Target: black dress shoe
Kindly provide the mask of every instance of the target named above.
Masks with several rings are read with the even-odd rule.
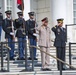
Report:
[[[47,71],[51,71],[51,69],[47,68],[46,69]]]
[[[21,59],[20,57],[20,60],[24,60],[26,59],[22,57]]]
[[[14,58],[10,58],[9,60],[16,60]]]
[[[21,57],[23,58],[17,58],[17,60],[25,60],[25,58]]]
[[[17,58],[17,60],[20,60],[20,58]]]
[[[12,57],[10,57],[9,60],[16,60]],[[8,60],[8,58],[4,59],[7,60]]]
[[[62,70],[68,70],[68,68],[62,68]]]
[[[34,58],[34,60],[39,60],[36,58]]]
[[[40,70],[45,71],[46,71],[46,68],[43,68]]]
[[[28,60],[32,60],[31,56],[30,58],[29,56]]]

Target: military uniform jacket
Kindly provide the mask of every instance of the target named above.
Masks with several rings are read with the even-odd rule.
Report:
[[[10,19],[9,21],[7,18],[3,20],[3,24],[2,27],[5,33],[5,38],[12,38],[12,35],[10,35],[10,32],[12,32],[12,20]]]
[[[35,21],[31,21],[30,19],[26,21],[26,23],[28,30],[28,37],[30,38],[37,39],[35,38],[37,37],[32,34],[37,32],[36,31],[34,28],[35,28]]]
[[[16,37],[21,38],[26,36],[26,33],[27,29],[25,25],[25,21],[24,18],[20,18],[22,19],[19,18],[17,19],[15,19],[14,22],[14,27],[16,31]],[[24,31],[25,35],[23,33]],[[24,29],[24,30],[23,31],[23,29]]]
[[[1,13],[0,15],[0,26],[2,26],[3,19],[3,15]]]
[[[65,44],[66,40],[66,29],[62,27],[62,30],[61,28],[61,27],[60,27],[56,25],[56,26],[52,28],[52,30],[55,34],[55,39],[54,46],[57,47],[65,47],[66,43]]]
[[[35,29],[39,31],[39,38],[38,45],[40,46],[47,47],[51,47],[51,39],[50,34],[51,36],[51,31],[49,26],[46,27],[43,25],[40,26]]]

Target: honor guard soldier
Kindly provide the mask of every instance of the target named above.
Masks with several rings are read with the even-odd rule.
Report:
[[[55,34],[55,40],[54,45],[56,48],[56,54],[57,58],[61,59],[61,60],[65,61],[65,53],[66,39],[66,29],[62,27],[63,25],[63,20],[65,19],[61,18],[56,20],[58,21],[57,22],[58,24],[52,28],[52,30]],[[65,64],[61,63],[61,66],[62,70],[65,70],[66,68]],[[60,65],[58,60],[57,62],[57,67],[59,71],[60,69]]]
[[[28,28],[28,36],[30,43],[30,45],[32,45],[36,46],[36,36],[32,35],[37,32],[36,31],[34,28],[35,28],[36,21],[35,23],[34,16],[34,12],[30,12],[28,13],[29,15],[29,20],[26,21],[26,24]],[[34,54],[33,57],[34,55],[34,60],[37,60],[36,55],[36,48],[34,48],[33,53]],[[30,48],[30,57],[27,59],[32,60],[32,48]]]
[[[3,15],[0,11],[0,42],[1,40],[1,36],[2,28],[3,16]]]
[[[14,32],[12,30],[12,23],[13,25],[11,17],[11,12],[12,11],[8,10],[4,13],[6,13],[6,17],[3,21],[3,23],[2,27],[5,33],[5,39],[9,42],[8,45],[11,49],[10,51],[10,55],[9,59],[12,60],[14,60],[14,42],[13,44],[14,40],[13,41]]]
[[[16,36],[18,40],[19,53],[19,58],[18,56],[17,60],[24,60],[24,52],[25,44],[26,36],[26,32],[25,21],[23,17],[23,13],[21,12],[17,12],[18,16],[17,20],[16,18],[14,22],[14,27],[16,31]]]

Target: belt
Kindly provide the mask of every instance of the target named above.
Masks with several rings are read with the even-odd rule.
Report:
[[[23,28],[19,28],[16,30],[21,30],[23,35],[26,35],[25,29]]]
[[[7,27],[9,29],[13,27]]]
[[[26,30],[23,28],[19,28],[16,30]]]

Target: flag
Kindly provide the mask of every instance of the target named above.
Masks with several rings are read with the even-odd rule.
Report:
[[[24,9],[24,1],[22,0],[17,0],[17,7],[18,9],[23,11]]]

